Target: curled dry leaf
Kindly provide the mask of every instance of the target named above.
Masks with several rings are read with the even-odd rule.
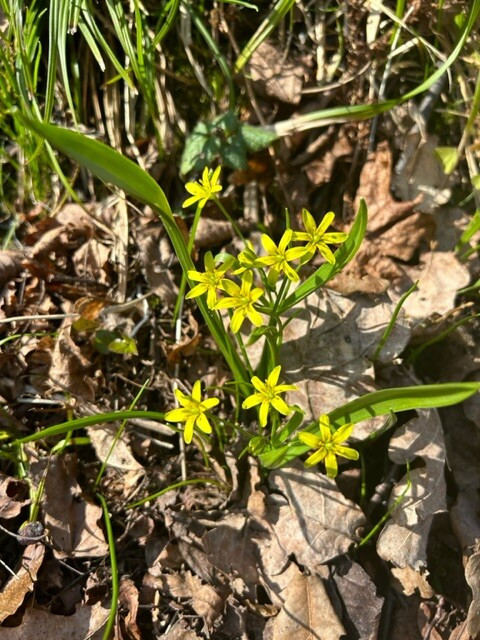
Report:
[[[412,567],[417,570],[424,568],[427,562],[427,546],[428,536],[434,515],[446,509],[446,489],[444,476],[445,450],[442,428],[438,413],[434,410],[418,411],[418,417],[411,420],[397,430],[390,443],[389,456],[394,463],[401,465],[407,461],[422,463],[409,471],[411,485],[398,506],[394,510],[381,533],[377,543],[377,552],[384,560],[389,561],[398,567]],[[391,494],[390,505],[405,492],[407,484],[406,475]]]
[[[29,495],[28,486],[20,480],[12,477],[0,476],[0,518],[4,519],[13,518],[19,515],[23,507],[30,503],[28,496]]]
[[[298,562],[313,571],[315,567],[339,555],[346,553],[351,544],[358,540],[357,530],[365,523],[365,516],[357,505],[344,497],[333,480],[322,474],[307,470],[299,463],[287,468],[274,471],[269,477],[271,487],[285,496],[287,503],[276,507],[270,515],[273,519],[275,533],[287,556],[294,553]]]
[[[34,608],[27,608],[21,624],[16,627],[0,627],[0,640],[25,640],[29,639],[42,640],[70,640],[75,639],[102,640],[103,634],[102,630],[109,616],[109,609],[104,608],[100,602],[92,606],[80,606],[72,616],[55,615],[46,610]]]
[[[123,576],[120,582],[119,601],[119,606],[126,610],[126,614],[122,619],[122,625],[124,628],[124,635],[120,635],[119,637],[125,637],[129,640],[142,640],[140,631],[136,621],[139,603],[139,593],[133,581],[125,576]]]
[[[23,553],[20,566],[13,578],[13,575],[3,587],[0,593],[0,623],[16,612],[21,605],[27,593],[33,591],[36,581],[38,572],[42,563],[45,552],[45,546],[41,543],[36,543],[26,547]],[[2,637],[1,632],[5,630],[0,626],[0,638]],[[29,635],[23,635],[22,638],[27,638]]]
[[[74,477],[72,463],[65,456],[61,458],[53,458],[48,465],[44,459],[31,464],[31,472],[37,486],[40,480],[44,477],[44,491],[42,503],[42,512],[44,516],[44,522],[55,549],[55,556],[60,557],[102,557],[108,554],[108,546],[105,541],[104,534],[98,523],[102,517],[102,511],[100,507],[85,500],[81,495],[81,489]]]

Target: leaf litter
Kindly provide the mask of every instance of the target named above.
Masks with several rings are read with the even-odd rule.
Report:
[[[376,638],[385,601],[384,638],[465,638],[478,634],[478,468],[475,400],[467,409],[423,411],[399,424],[378,446],[371,481],[378,492],[360,499],[360,480],[357,471],[341,465],[337,482],[297,464],[262,476],[253,461],[233,455],[223,466],[207,470],[201,458],[189,453],[189,478],[219,477],[226,489],[199,485],[173,490],[134,509],[126,509],[127,502],[167,487],[181,477],[177,450],[141,419],[111,447],[118,426],[87,429],[88,447],[48,459],[43,445],[29,445],[29,483],[44,486],[39,515],[47,533],[47,540],[22,549],[13,535],[31,503],[21,483],[6,476],[0,485],[0,513],[8,541],[1,556],[18,578],[2,573],[0,602],[9,626],[0,626],[0,637],[99,637],[108,614],[108,552],[101,510],[93,501],[93,487],[100,462],[108,463],[100,486],[111,506],[120,572],[120,608],[114,638],[138,638],[146,632],[157,638],[312,638]],[[282,215],[267,208],[265,195],[289,203],[295,228],[303,205],[315,210],[339,210],[338,230],[348,229],[349,214],[361,197],[369,206],[368,236],[355,261],[324,290],[303,301],[300,314],[289,323],[281,353],[285,377],[300,388],[289,397],[312,419],[365,392],[403,381],[401,355],[432,326],[436,336],[456,309],[458,290],[468,285],[478,269],[472,260],[462,263],[453,249],[468,219],[441,208],[456,185],[440,171],[432,135],[422,138],[413,128],[405,146],[381,141],[367,157],[367,124],[330,125],[326,134],[298,132],[278,146],[274,160],[228,142],[213,149],[228,147],[234,167],[231,191],[246,185],[256,190],[263,222],[274,229]],[[3,428],[28,433],[78,415],[130,407],[146,378],[150,378],[137,407],[162,410],[171,406],[170,380],[177,364],[192,381],[200,374],[211,386],[225,384],[223,369],[190,308],[185,312],[182,339],[175,344],[170,326],[178,289],[176,259],[150,211],[129,220],[132,246],[120,262],[114,256],[112,226],[126,239],[106,201],[82,208],[72,204],[49,217],[25,216],[22,250],[0,253],[1,318],[32,317],[1,325],[2,335],[21,334],[0,355]],[[316,102],[304,91],[315,65],[324,58],[321,72],[334,79],[338,65],[318,41],[317,60],[269,40],[256,50],[247,67],[265,120],[273,119],[278,111],[312,109]],[[453,598],[432,561],[433,546],[443,537],[457,554],[458,574],[470,584],[472,599],[464,583]],[[205,216],[200,222],[197,247],[221,251],[234,235],[231,223]],[[99,330],[119,330],[136,341],[137,353],[101,352],[94,346]],[[358,72],[363,40],[357,38],[366,8],[349,7],[348,58]],[[400,296],[418,279],[418,289],[409,297],[383,350],[374,361],[376,349]],[[73,570],[83,575],[82,589],[74,593],[68,616],[63,614],[56,594],[66,589]],[[337,88],[339,102],[361,97],[362,85],[345,74]],[[376,542],[357,548],[385,511],[390,513]],[[231,114],[216,123],[236,140],[243,123]],[[474,375],[479,359],[466,355],[457,372],[462,379]],[[48,568],[54,597],[46,603],[42,571]],[[357,428],[358,437],[365,437],[379,422],[368,421]],[[446,460],[455,485],[455,495],[449,490],[444,476]],[[451,619],[444,627],[434,622],[444,607]],[[240,217],[241,230],[249,234],[252,224]],[[125,293],[127,307],[112,311]],[[441,518],[449,511],[451,531]],[[53,320],[36,317],[53,314],[64,316]],[[320,99],[323,107],[331,98],[328,92]]]

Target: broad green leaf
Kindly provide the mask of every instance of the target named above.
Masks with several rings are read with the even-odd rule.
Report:
[[[248,151],[252,152],[261,151],[269,146],[279,138],[275,133],[260,126],[254,126],[245,124],[241,124],[241,133],[247,147]]]
[[[472,186],[473,185],[475,189],[480,190],[480,174],[478,174],[471,177]]]
[[[444,171],[447,175],[451,174],[457,165],[458,161],[458,156],[456,147],[450,147],[446,146],[444,147],[438,147],[435,149],[435,153],[441,161]]]
[[[475,393],[480,390],[480,383],[470,382],[432,385],[421,385],[413,387],[402,387],[382,390],[365,395],[331,411],[328,415],[332,424],[337,428],[351,422],[355,424],[369,418],[410,410],[442,407],[456,404],[465,400]],[[263,453],[259,457],[262,464],[268,468],[277,468],[286,464],[309,450],[307,446],[297,441],[279,448]],[[304,431],[313,432],[318,431],[318,422],[313,422]]]
[[[284,302],[281,307],[280,314],[294,306],[300,301],[307,297],[316,290],[321,287],[343,269],[354,257],[361,245],[366,231],[367,219],[367,208],[364,200],[361,200],[360,206],[354,223],[346,240],[335,253],[335,264],[326,263],[319,268],[296,289]]]
[[[186,174],[192,170],[200,171],[206,166],[211,166],[217,162],[236,170],[245,169],[247,160],[247,151],[253,152],[261,150],[267,147],[279,137],[264,128],[240,123],[234,111],[228,111],[210,122],[200,122],[196,124],[192,132],[186,141],[182,156],[180,169],[182,174]]]
[[[73,158],[80,164],[90,170],[95,176],[108,183],[112,183],[132,196],[143,202],[151,205],[158,209],[166,216],[173,218],[169,204],[163,191],[152,177],[131,160],[123,156],[110,147],[99,141],[68,129],[46,124],[41,122],[20,116],[24,120],[25,124],[61,152]]]

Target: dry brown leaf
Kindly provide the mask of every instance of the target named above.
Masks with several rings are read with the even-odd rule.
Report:
[[[175,282],[169,265],[172,259],[172,251],[166,239],[157,237],[158,233],[156,229],[152,230],[148,226],[137,230],[136,239],[139,250],[139,259],[145,279],[149,287],[164,303],[169,305],[174,304],[178,295],[178,288]]]
[[[316,187],[326,184],[331,178],[337,161],[341,158],[352,155],[353,150],[352,146],[348,138],[344,135],[340,135],[334,142],[333,146],[322,155],[320,159],[316,159],[310,162],[303,168],[310,182]]]
[[[45,546],[41,543],[36,543],[26,547],[24,550],[20,567],[16,572],[15,578],[13,575],[3,587],[0,593],[0,623],[10,616],[14,614],[22,604],[27,593],[33,591],[36,581],[37,575],[43,560],[45,552]],[[23,635],[22,638],[27,638],[27,635]],[[0,633],[4,629],[0,627]]]
[[[23,254],[15,251],[1,250],[0,253],[0,287],[4,287],[7,283],[18,275],[23,270],[22,262],[23,258]]]
[[[388,520],[377,542],[377,552],[384,560],[392,562],[397,567],[411,567],[417,570],[426,567],[428,535],[434,515],[446,509],[446,490],[444,474],[445,452],[442,428],[438,413],[434,410],[418,412],[418,417],[411,420],[397,430],[390,442],[389,457],[395,463],[401,465],[408,461],[412,464],[418,457],[422,465],[410,470],[411,486]],[[390,506],[406,490],[407,480],[406,475],[396,486],[390,498]]]
[[[349,561],[350,566],[346,572],[338,571],[334,573],[333,578],[338,592],[342,600],[346,614],[355,628],[355,637],[359,640],[376,640],[378,631],[383,602],[383,598],[377,596],[375,586],[361,566],[353,561]]]
[[[85,357],[80,348],[73,340],[71,336],[71,327],[67,326],[60,330],[52,353],[51,364],[49,370],[49,376],[53,382],[57,384],[61,391],[67,390],[71,392],[74,398],[79,397],[88,402],[93,402],[98,384],[96,380],[90,375],[92,371],[92,363]]]
[[[154,584],[162,593],[176,599],[188,599],[191,603],[191,605],[196,614],[203,618],[208,628],[211,628],[213,624],[220,614],[224,603],[224,599],[212,586],[203,584],[198,576],[193,575],[189,570],[181,574],[164,574],[158,577],[154,578]]]
[[[89,640],[102,640],[103,635],[102,628],[105,624],[109,615],[109,610],[103,607],[100,602],[91,607],[87,606],[79,606],[74,615],[68,616],[55,615],[46,610],[35,608],[27,608],[20,625],[16,627],[0,627],[0,639],[11,640]]]
[[[266,95],[290,104],[299,104],[302,95],[301,93],[305,72],[303,64],[295,64],[286,61],[283,52],[269,42],[263,42],[254,52],[250,59],[248,66],[251,78],[256,87]]]
[[[285,600],[280,612],[273,622],[273,640],[335,640],[339,640],[345,637],[345,629],[337,616],[329,599],[322,580],[315,575],[305,576],[297,569],[285,591]]]
[[[47,468],[42,505],[42,512],[44,516],[44,522],[55,549],[57,557],[102,557],[108,554],[108,546],[105,541],[104,534],[98,523],[102,517],[102,511],[100,507],[83,499],[81,495],[81,489],[73,475],[73,466],[66,456],[51,459],[48,464],[44,459],[31,464],[31,471],[37,485]]]
[[[375,301],[368,297],[360,295],[348,298],[324,289],[313,294],[295,307],[296,316],[285,329],[281,358],[286,378],[298,386],[298,391],[288,393],[289,404],[297,404],[306,411],[306,420],[310,421],[351,400],[375,389],[373,364],[371,358],[392,315],[395,305],[385,296]],[[410,331],[400,316],[380,356],[380,361],[390,361],[404,349],[409,339]],[[357,433],[364,435],[360,430],[371,428],[370,422],[359,426]]]
[[[23,507],[30,503],[28,486],[19,479],[5,476],[0,476],[0,518],[4,519],[13,518],[19,515]]]
[[[249,587],[254,587],[258,582],[257,560],[253,543],[246,516],[240,513],[231,513],[222,518],[216,527],[205,533],[202,539],[209,561],[222,572],[240,576]]]
[[[368,221],[367,232],[371,233],[383,230],[406,218],[412,214],[421,200],[421,196],[409,201],[395,201],[391,193],[392,159],[392,155],[388,143],[382,142],[367,160],[362,170],[359,187],[356,194],[355,209],[359,206],[361,197],[367,202],[368,212]]]
[[[195,237],[195,247],[206,249],[222,245],[230,241],[234,234],[232,224],[227,221],[201,217],[197,229]]]
[[[338,489],[335,481],[317,472],[307,470],[299,463],[287,468],[273,471],[269,477],[269,483],[273,489],[285,496],[288,502],[271,510],[271,522],[275,522],[274,529],[280,544],[285,551],[285,556],[294,553],[298,562],[313,571],[315,567],[339,555],[346,553],[351,544],[358,540],[357,530],[365,523],[365,516],[357,505],[344,497]]]

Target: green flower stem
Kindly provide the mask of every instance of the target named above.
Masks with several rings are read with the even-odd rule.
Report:
[[[194,245],[197,230],[202,211],[204,206],[199,201],[195,214],[192,226],[190,230],[188,244],[187,246],[189,255],[191,256]],[[172,324],[174,325],[179,317],[182,304],[184,298],[187,281],[186,272],[182,270],[181,285],[180,283],[179,294],[176,301],[173,316]]]
[[[119,587],[118,570],[116,558],[115,541],[110,518],[106,501],[101,494],[97,493],[96,496],[100,503],[103,511],[108,544],[111,568],[112,581],[111,604],[110,612],[103,635],[103,640],[109,640],[114,626],[117,611],[119,591]]]
[[[231,216],[227,211],[217,196],[213,196],[212,199],[223,214],[227,220],[232,226],[236,234],[241,238],[244,243],[246,243],[246,240],[243,234],[235,220]]]

